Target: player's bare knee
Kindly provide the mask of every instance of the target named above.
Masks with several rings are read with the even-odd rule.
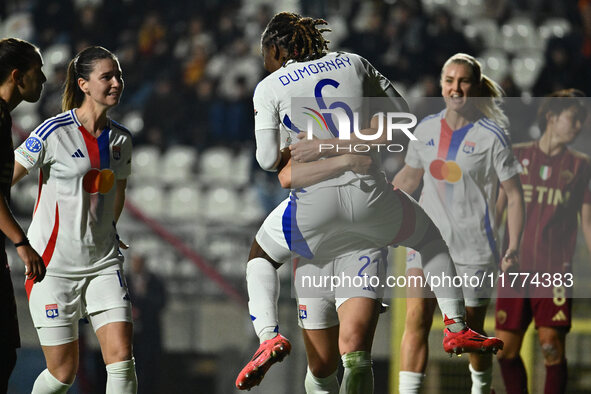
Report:
[[[132,358],[132,351],[131,346],[118,346],[110,349],[104,355],[104,360],[105,364],[109,364],[129,360]]]
[[[541,345],[542,354],[543,354],[546,365],[560,364],[564,358],[564,353],[561,348],[557,343],[553,341],[543,342]]]
[[[67,384],[72,384],[74,381],[77,373],[78,365],[77,363],[64,363],[50,368],[48,365],[48,370],[51,375],[56,379],[62,383]]]
[[[308,366],[313,376],[317,378],[325,378],[329,376],[335,372],[338,367],[338,362],[334,362],[331,360],[316,360],[313,362],[309,362]]]

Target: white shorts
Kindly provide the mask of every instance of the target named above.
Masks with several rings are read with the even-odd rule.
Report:
[[[37,329],[41,345],[46,346],[53,346],[71,342],[78,339],[78,321],[83,318],[89,317],[95,331],[103,325],[116,321],[132,322],[131,313],[131,305],[127,287],[122,271],[118,271],[90,276],[73,278],[46,276],[43,281],[34,284],[29,297],[29,308],[34,325]]]
[[[469,264],[454,262],[456,270],[457,276],[461,278],[461,282],[466,306],[472,307],[487,306],[490,302],[490,298],[493,296],[494,286],[498,269],[497,265],[494,261],[494,257],[488,261],[476,262]],[[421,254],[409,248],[407,249],[406,270],[413,268],[422,270]]]
[[[329,259],[362,250],[380,248],[394,244],[413,246],[421,241],[431,221],[425,212],[411,197],[399,190],[393,190],[391,186],[384,182],[371,185],[365,182],[360,181],[349,185],[307,189],[292,191],[289,197],[270,213],[256,235],[257,242],[268,255],[279,264],[298,256],[308,259]]]
[[[381,299],[383,295],[387,264],[387,248],[366,250],[330,260],[321,261],[317,260],[312,261],[301,258],[296,260],[295,265],[294,287],[298,303],[298,320],[300,328],[309,329],[322,329],[331,327],[339,324],[337,310],[343,302],[351,298],[361,298]]]

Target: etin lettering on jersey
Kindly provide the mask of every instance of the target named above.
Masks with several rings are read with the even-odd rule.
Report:
[[[46,316],[49,318],[53,319],[59,316],[58,307],[58,305],[56,304],[47,304],[46,306],[45,304]]]
[[[523,187],[524,195],[524,199],[525,203],[536,202],[539,204],[544,204],[556,206],[561,204],[565,204],[569,201],[570,195],[570,191],[567,190],[563,195],[562,189],[548,187],[544,186],[534,186],[530,184],[525,184],[524,182]]]
[[[312,75],[348,67],[352,66],[352,63],[348,56],[340,56],[335,59],[326,61],[322,60],[312,63],[304,65],[300,68],[295,69],[295,70],[279,76],[279,80],[283,86],[286,86],[293,82],[296,82]]]
[[[307,309],[306,305],[299,305],[299,318],[302,319],[306,319],[307,317]]]

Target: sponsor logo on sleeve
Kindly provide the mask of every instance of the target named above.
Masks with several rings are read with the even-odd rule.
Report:
[[[16,149],[16,153],[20,155],[22,157],[32,166],[34,165],[36,161],[34,157],[25,149],[21,146]]]

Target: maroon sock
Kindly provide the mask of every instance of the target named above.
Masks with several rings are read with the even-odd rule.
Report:
[[[561,363],[554,365],[546,366],[546,377],[544,394],[562,394],[566,393],[567,375],[567,363],[565,358]]]
[[[527,374],[524,365],[520,356],[512,359],[498,359],[507,394],[522,394],[527,393]]]

